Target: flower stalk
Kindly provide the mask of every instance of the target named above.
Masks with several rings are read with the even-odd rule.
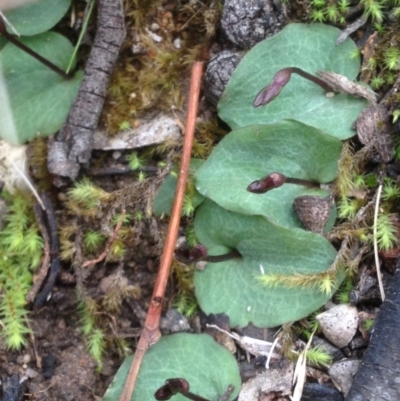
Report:
[[[277,188],[281,186],[285,183],[300,185],[304,186],[308,188],[319,188],[319,183],[315,181],[306,180],[292,177],[287,177],[282,174],[277,172],[273,172],[259,180],[254,181],[247,186],[247,191],[258,194],[262,194]]]
[[[208,250],[204,245],[198,244],[194,248],[190,249],[180,249],[175,251],[175,257],[181,262],[188,264],[195,263],[200,261],[204,261],[208,262],[215,263],[226,261],[232,259],[241,257],[240,253],[236,250],[231,250],[225,254],[217,255],[208,255]]]

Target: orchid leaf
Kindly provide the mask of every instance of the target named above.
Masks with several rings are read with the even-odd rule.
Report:
[[[39,135],[46,136],[53,134],[59,129],[67,116],[71,105],[77,94],[83,73],[79,72],[72,78],[67,80],[9,42],[0,52],[0,69],[2,69],[4,82],[4,89],[0,94],[3,114],[7,112],[7,116],[0,121],[0,137],[13,144],[23,143]],[[73,51],[71,43],[61,35],[50,32],[21,39],[23,43],[51,61],[60,68],[65,70]],[[3,121],[7,120],[7,124]]]
[[[209,198],[228,210],[249,215],[263,215],[275,223],[287,227],[302,227],[295,214],[292,205],[295,198],[302,195],[314,195],[327,196],[327,191],[320,189],[312,189],[292,184],[287,184],[263,194],[250,193],[246,189],[249,184],[273,172],[278,172],[287,176],[325,183],[329,182],[335,179],[337,172],[337,165],[342,146],[339,140],[324,134],[314,128],[295,121],[284,121],[271,125],[263,125],[249,126],[232,132],[221,141],[198,171],[195,180],[198,191],[204,196]]]
[[[153,210],[156,215],[162,215],[160,214],[170,215],[175,195],[178,175],[177,165],[163,182],[154,200],[153,206]],[[191,179],[204,161],[199,159],[193,159],[190,161],[189,182],[186,188],[186,192],[185,196],[189,196],[191,198],[191,202],[194,209],[204,200],[204,197],[198,192],[194,186],[189,188]],[[181,213],[185,213],[183,209]]]
[[[249,216],[231,212],[206,199],[196,212],[195,223],[196,234],[200,242],[208,248],[209,255],[223,254],[235,248],[243,257],[219,263],[208,263],[204,270],[196,271],[194,280],[197,299],[202,310],[206,313],[224,313],[229,316],[231,326],[245,326],[250,323],[260,327],[273,327],[303,318],[323,305],[332,296],[321,291],[319,287],[303,286],[290,287],[282,285],[271,287],[263,286],[256,278],[264,272],[268,274],[274,273],[282,275],[314,275],[325,271],[330,267],[336,256],[336,250],[323,236],[299,229],[289,229],[277,226],[261,216]],[[343,278],[340,273],[336,278],[335,288],[339,285]]]
[[[335,42],[340,32],[337,28],[321,24],[289,24],[280,32],[254,46],[244,57],[234,72],[226,88],[218,106],[219,116],[235,130],[249,125],[274,123],[287,118],[293,119],[317,128],[330,135],[343,140],[352,137],[355,133],[352,127],[358,115],[367,105],[366,100],[340,94],[331,97],[319,86],[297,75],[293,75],[289,82],[282,90],[278,97],[266,106],[253,108],[253,101],[262,88],[267,86],[277,72],[285,67],[298,67],[314,76],[318,70],[329,71],[344,75],[352,81],[358,76],[360,65],[359,58],[352,58],[351,54],[358,49],[352,40],[348,39],[339,46],[335,46]]]
[[[66,13],[71,4],[71,0],[39,0],[27,4],[23,6],[6,12],[5,15],[7,19],[12,25],[18,33],[19,35],[28,36],[36,35],[47,31],[57,24]],[[9,33],[14,34],[14,31],[8,27],[7,29]]]
[[[229,385],[233,385],[235,389],[228,400],[233,400],[239,393],[241,382],[238,365],[235,359],[230,352],[215,342],[209,335],[180,333],[163,337],[147,351],[140,369],[132,399],[134,401],[154,400],[154,394],[158,388],[164,385],[166,379],[182,377],[189,382],[191,392],[210,400],[217,400],[225,392]],[[128,356],[125,360],[115,376],[102,401],[113,401],[118,400],[123,389],[132,360],[132,356]],[[188,400],[178,393],[173,397],[173,401],[183,401]]]

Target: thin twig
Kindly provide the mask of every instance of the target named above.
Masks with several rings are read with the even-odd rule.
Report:
[[[31,327],[29,320],[26,316],[25,318],[25,321],[27,326],[29,329],[29,334],[33,349],[37,368],[41,370],[42,368],[42,359],[39,353],[37,348],[37,344],[35,338],[34,331]]]
[[[87,261],[83,263],[82,268],[84,268],[98,263],[105,259],[109,252],[112,246],[123,223],[124,218],[125,216],[126,210],[122,210],[122,212],[120,216],[117,224],[112,235],[108,241],[104,250],[101,255],[97,258],[92,260]]]
[[[159,270],[143,330],[137,346],[124,388],[118,401],[130,401],[132,396],[142,360],[148,347],[156,343],[160,337],[159,324],[164,296],[171,265],[179,228],[181,212],[189,169],[199,99],[201,80],[203,69],[203,62],[195,62],[192,68],[187,118],[182,157],[175,197],[163,251],[161,258]]]
[[[27,302],[34,302],[35,297],[44,281],[48,273],[50,265],[50,238],[47,227],[45,222],[44,215],[38,203],[34,204],[34,212],[37,223],[41,234],[44,241],[44,255],[41,266],[39,270],[35,275],[33,280],[33,284],[26,297]]]
[[[377,224],[381,194],[383,186],[384,185],[380,184],[377,191],[376,199],[374,216],[373,235],[373,241],[375,261],[379,288],[382,300],[383,302],[385,299],[385,294],[382,280],[382,276],[381,272],[380,265],[378,250],[377,228]]]

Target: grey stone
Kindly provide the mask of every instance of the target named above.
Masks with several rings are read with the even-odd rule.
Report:
[[[216,105],[221,97],[226,86],[233,72],[241,60],[243,56],[242,52],[227,50],[223,50],[212,58],[208,64],[205,75],[205,93],[207,98],[212,104]]]
[[[225,0],[224,6],[221,19],[221,26],[224,33],[229,40],[238,47],[245,49],[249,49],[262,40],[277,33],[283,27],[286,17],[286,6],[279,1],[267,0]]]

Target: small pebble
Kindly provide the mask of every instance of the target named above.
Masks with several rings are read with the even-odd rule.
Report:
[[[117,160],[121,157],[122,153],[119,151],[114,151],[112,154],[113,159],[116,160]]]
[[[344,356],[343,352],[324,339],[314,336],[312,342],[312,347],[314,347],[318,346],[326,353],[331,357],[333,361],[337,361],[342,359]]]
[[[160,25],[154,22],[153,22],[150,27],[150,28],[153,32],[158,30],[160,29]]]
[[[25,372],[25,375],[29,378],[33,379],[37,377],[39,374],[38,372],[31,368],[27,368]]]
[[[17,363],[21,365],[25,365],[29,363],[31,360],[31,356],[29,354],[25,354],[17,357]]]
[[[146,31],[150,37],[154,42],[158,43],[162,42],[162,37],[153,32],[146,28]]]
[[[349,391],[352,384],[354,374],[356,373],[358,369],[360,364],[360,360],[343,360],[333,364],[329,369],[328,372],[331,378],[335,384],[338,389],[343,392],[346,397]]]
[[[323,333],[328,340],[339,348],[345,347],[351,340],[357,331],[359,318],[357,308],[348,304],[342,304],[336,306],[329,310],[316,316],[316,319],[320,326]]]
[[[190,331],[190,326],[186,317],[179,312],[175,309],[169,309],[167,312],[165,317],[161,318],[160,327],[164,334],[169,333],[185,332]]]
[[[57,324],[57,328],[61,330],[65,330],[67,326],[65,320],[63,318],[59,318],[61,319],[58,319]]]
[[[133,55],[142,55],[147,53],[147,49],[143,44],[139,43],[133,43],[131,47],[131,51]]]
[[[176,38],[175,40],[174,38],[173,45],[176,49],[181,49],[182,45],[182,40],[180,38]]]
[[[64,202],[62,201],[66,201],[68,198],[66,194],[62,192],[59,192],[57,195],[58,200]]]

